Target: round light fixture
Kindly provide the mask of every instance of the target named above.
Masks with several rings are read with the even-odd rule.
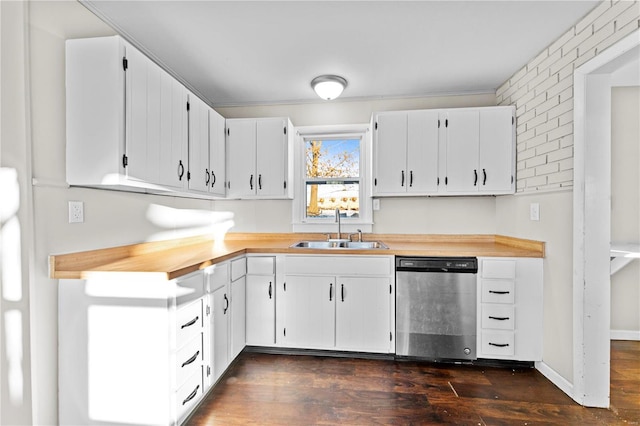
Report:
[[[311,81],[311,86],[320,98],[327,100],[333,100],[339,96],[347,85],[347,81],[342,77],[334,75],[323,75],[315,78]]]

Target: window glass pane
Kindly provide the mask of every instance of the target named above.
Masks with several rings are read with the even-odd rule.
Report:
[[[348,177],[359,177],[360,139],[347,139],[333,140],[330,139],[326,140],[305,140],[306,167],[306,177],[310,178],[327,177],[325,178]]]
[[[343,184],[331,183],[315,183],[307,182],[306,193],[306,216],[316,218],[331,218],[335,217],[335,209],[339,208],[341,217],[354,218],[359,218],[359,183],[347,183]]]

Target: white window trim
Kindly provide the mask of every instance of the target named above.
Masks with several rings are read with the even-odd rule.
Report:
[[[337,233],[337,225],[333,219],[316,219],[312,221],[305,221],[306,202],[305,195],[306,188],[302,184],[304,177],[305,156],[304,141],[310,137],[329,138],[341,138],[356,137],[361,139],[360,166],[360,216],[356,219],[341,218],[341,228],[343,233],[355,233],[359,228],[362,232],[371,233],[373,228],[372,213],[371,182],[371,149],[372,145],[370,128],[370,124],[365,124],[320,126],[311,126],[297,127],[294,149],[294,176],[296,184],[294,188],[294,200],[292,204],[293,232],[330,233]]]

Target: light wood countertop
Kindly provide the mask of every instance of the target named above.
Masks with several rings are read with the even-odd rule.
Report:
[[[363,234],[363,241],[382,241],[389,249],[313,249],[289,248],[293,244],[302,240],[321,241],[324,234],[289,234],[229,233],[221,242],[210,236],[203,236],[166,241],[144,243],[68,254],[54,255],[49,256],[49,273],[51,278],[62,279],[84,279],[96,273],[114,272],[145,273],[156,273],[164,275],[169,280],[246,253],[356,255],[446,256],[501,257],[544,257],[546,243],[497,235],[436,235],[392,234]]]

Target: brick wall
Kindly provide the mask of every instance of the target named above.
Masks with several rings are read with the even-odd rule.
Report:
[[[515,105],[517,121],[516,135],[517,151],[517,192],[525,192],[560,189],[573,186],[573,70],[580,66],[640,27],[640,5],[639,1],[619,0],[604,0],[580,21],[545,49],[496,90],[497,105]]]

